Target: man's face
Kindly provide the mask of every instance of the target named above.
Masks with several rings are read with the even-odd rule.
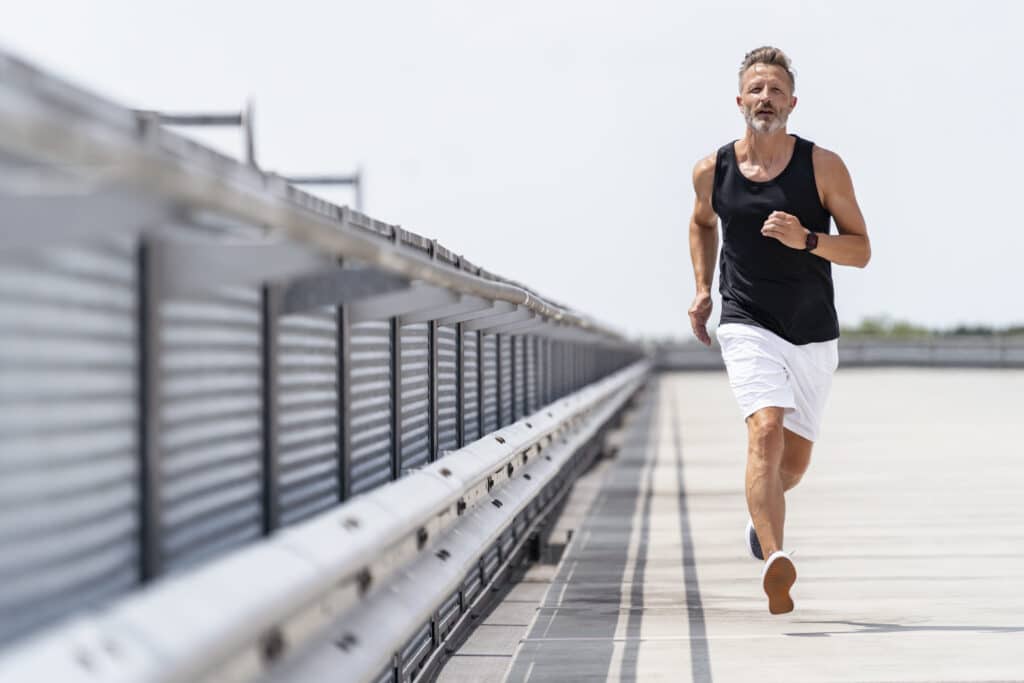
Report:
[[[753,64],[742,76],[737,103],[749,127],[759,133],[772,133],[783,128],[786,124],[789,114],[796,106],[797,98],[793,96],[789,76],[785,69],[777,65]]]

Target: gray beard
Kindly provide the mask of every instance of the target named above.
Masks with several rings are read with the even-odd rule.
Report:
[[[750,128],[756,132],[764,134],[770,134],[782,129],[786,124],[788,117],[788,112],[776,112],[774,117],[770,121],[758,120],[752,110],[748,110],[745,115],[746,122]]]

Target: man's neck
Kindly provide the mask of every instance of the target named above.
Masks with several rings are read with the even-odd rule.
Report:
[[[785,127],[771,133],[760,133],[747,126],[743,140],[743,149],[746,153],[746,160],[759,166],[772,166],[774,162],[788,156],[792,141]]]

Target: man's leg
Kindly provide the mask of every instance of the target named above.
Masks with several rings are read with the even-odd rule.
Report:
[[[749,440],[746,485],[748,507],[757,532],[764,557],[782,548],[784,533],[785,509],[784,493],[797,485],[809,466],[813,442],[783,427],[783,408],[769,407],[756,412],[747,419]]]
[[[750,513],[765,559],[782,548],[785,511],[784,491],[781,470],[784,448],[783,407],[765,407],[747,417],[748,435],[748,457],[746,471],[746,497]]]
[[[780,471],[784,491],[788,491],[798,484],[809,466],[813,446],[813,442],[784,427],[784,445]]]

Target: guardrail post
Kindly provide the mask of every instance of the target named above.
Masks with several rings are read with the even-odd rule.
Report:
[[[439,441],[438,418],[438,367],[439,363],[438,340],[438,325],[436,321],[429,321],[428,326],[428,414],[429,418],[428,433],[428,461],[432,462],[438,458],[437,447]]]
[[[465,369],[463,327],[461,323],[456,323],[455,328],[456,340],[456,418],[457,424],[456,428],[457,442],[459,448],[465,445],[465,379],[464,375]]]
[[[477,423],[478,421],[477,433],[478,439],[484,435],[484,380],[483,363],[484,359],[483,352],[483,331],[474,331],[472,332],[476,337],[477,371]]]
[[[397,480],[401,475],[401,431],[402,427],[401,412],[401,351],[400,324],[397,317],[392,317],[389,322],[390,326],[391,356],[391,417],[392,421],[391,440],[391,480]]]
[[[279,465],[278,438],[278,416],[277,385],[279,352],[278,336],[282,294],[280,287],[264,285],[261,292],[262,304],[262,360],[261,367],[263,438],[262,489],[263,534],[268,535],[280,525]]]
[[[346,305],[337,306],[338,347],[337,349],[338,357],[337,375],[339,443],[338,487],[339,499],[343,501],[351,497],[352,446],[351,429],[351,322]]]
[[[139,555],[141,580],[146,583],[162,571],[159,544],[161,523],[160,512],[161,477],[158,447],[158,401],[160,393],[159,382],[159,297],[158,286],[159,278],[155,272],[159,260],[152,257],[155,246],[142,240],[138,248],[139,378],[139,476],[140,494]]]

